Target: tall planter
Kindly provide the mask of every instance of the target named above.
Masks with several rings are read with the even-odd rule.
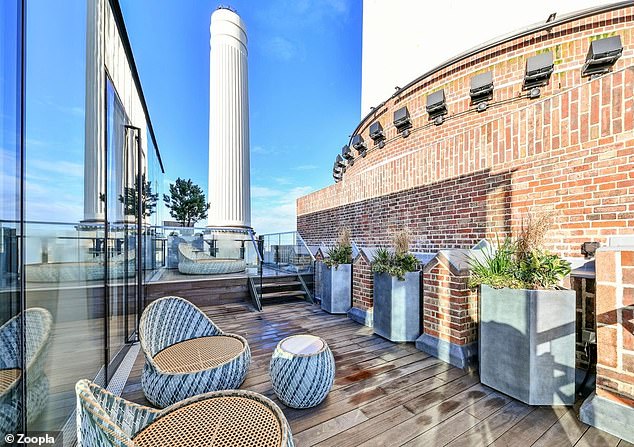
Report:
[[[573,405],[575,400],[575,290],[517,290],[505,288],[497,289],[482,284],[480,298],[480,326],[479,343],[480,379],[482,383],[530,405]]]
[[[352,306],[351,280],[352,264],[340,264],[336,267],[329,267],[323,264],[321,270],[321,308],[329,313],[336,314],[345,314]]]
[[[374,273],[374,294],[373,323],[374,333],[394,342],[414,342],[420,335],[420,272],[407,272],[403,281],[386,273]]]

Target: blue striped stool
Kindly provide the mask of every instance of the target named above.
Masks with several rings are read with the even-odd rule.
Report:
[[[325,399],[333,384],[335,372],[335,364],[333,355],[326,342],[321,338],[310,335],[295,335],[284,339],[278,343],[272,357],[269,370],[274,392],[277,396],[286,406],[294,408],[309,408],[318,405]]]

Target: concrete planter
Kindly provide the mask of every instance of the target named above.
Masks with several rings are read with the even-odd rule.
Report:
[[[329,313],[336,314],[346,314],[352,305],[351,280],[352,267],[351,264],[341,264],[336,268],[334,267],[330,268],[323,264],[321,270],[320,286],[321,290],[321,308]]]
[[[410,272],[405,274],[405,280],[401,281],[385,273],[374,273],[374,294],[373,321],[374,333],[394,342],[414,342],[420,335],[420,272]]]
[[[482,383],[530,405],[573,405],[575,400],[575,290],[530,290],[496,289],[482,285],[480,296],[480,325],[479,344],[480,378]]]

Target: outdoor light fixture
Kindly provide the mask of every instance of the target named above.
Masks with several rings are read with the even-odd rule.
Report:
[[[582,76],[596,76],[607,73],[622,54],[623,50],[620,35],[616,35],[611,37],[596,40],[591,42],[587,57],[582,69]]]
[[[352,139],[351,143],[354,149],[358,152],[360,156],[365,157],[366,155],[367,150],[367,146],[363,139],[362,135],[357,134],[352,137]]]
[[[342,157],[346,160],[347,160],[349,165],[352,166],[354,163],[354,156],[352,152],[352,151],[348,145],[344,145],[342,148],[341,153]]]
[[[336,158],[335,165],[340,167],[341,168],[345,167],[345,163],[341,155],[338,154]]]
[[[370,131],[370,136],[373,140],[375,144],[377,144],[381,142],[385,139],[385,135],[382,127],[379,121],[376,122],[372,123],[370,126],[369,133]]]
[[[540,88],[536,87],[533,87],[529,92],[528,97],[531,99],[535,99],[540,97],[541,92]]]
[[[441,125],[444,121],[444,117],[448,112],[446,107],[446,103],[445,98],[444,89],[441,89],[433,93],[427,95],[426,106],[426,110],[429,115],[429,120],[433,120],[435,125]]]
[[[409,129],[412,125],[410,119],[409,111],[406,106],[394,111],[393,118],[393,123],[399,132]]]
[[[527,59],[523,85],[523,90],[528,90],[547,85],[549,81],[550,77],[554,70],[553,53],[551,52],[544,52]],[[533,92],[531,91],[530,97],[533,98]]]
[[[479,113],[487,109],[487,101],[491,100],[493,96],[493,92],[494,88],[493,83],[492,73],[491,71],[483,73],[476,76],[471,79],[470,96],[473,105],[478,105],[477,110]]]

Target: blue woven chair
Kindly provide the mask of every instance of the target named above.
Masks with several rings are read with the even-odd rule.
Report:
[[[25,376],[27,381],[26,403],[27,421],[32,423],[38,417],[47,403],[49,392],[49,386],[48,379],[45,373],[45,365],[52,324],[52,317],[48,310],[41,308],[29,308],[24,313],[26,328],[25,348],[26,374],[19,358],[19,341],[21,337],[21,314],[12,318],[0,327],[0,432],[2,440],[6,434],[15,432],[23,410],[20,395],[21,382]]]
[[[289,425],[280,408],[267,398],[254,392],[239,390],[221,391],[198,395],[161,410],[136,404],[114,395],[88,380],[81,380],[76,384],[77,406],[77,429],[78,447],[104,447],[187,446],[234,446],[293,447],[293,440]]]
[[[162,408],[195,395],[213,391],[239,388],[246,376],[250,362],[251,355],[247,340],[237,335],[224,333],[199,309],[188,301],[178,297],[171,296],[162,298],[151,303],[142,314],[139,331],[141,344],[146,360],[142,376],[142,388],[148,400],[154,405]]]

